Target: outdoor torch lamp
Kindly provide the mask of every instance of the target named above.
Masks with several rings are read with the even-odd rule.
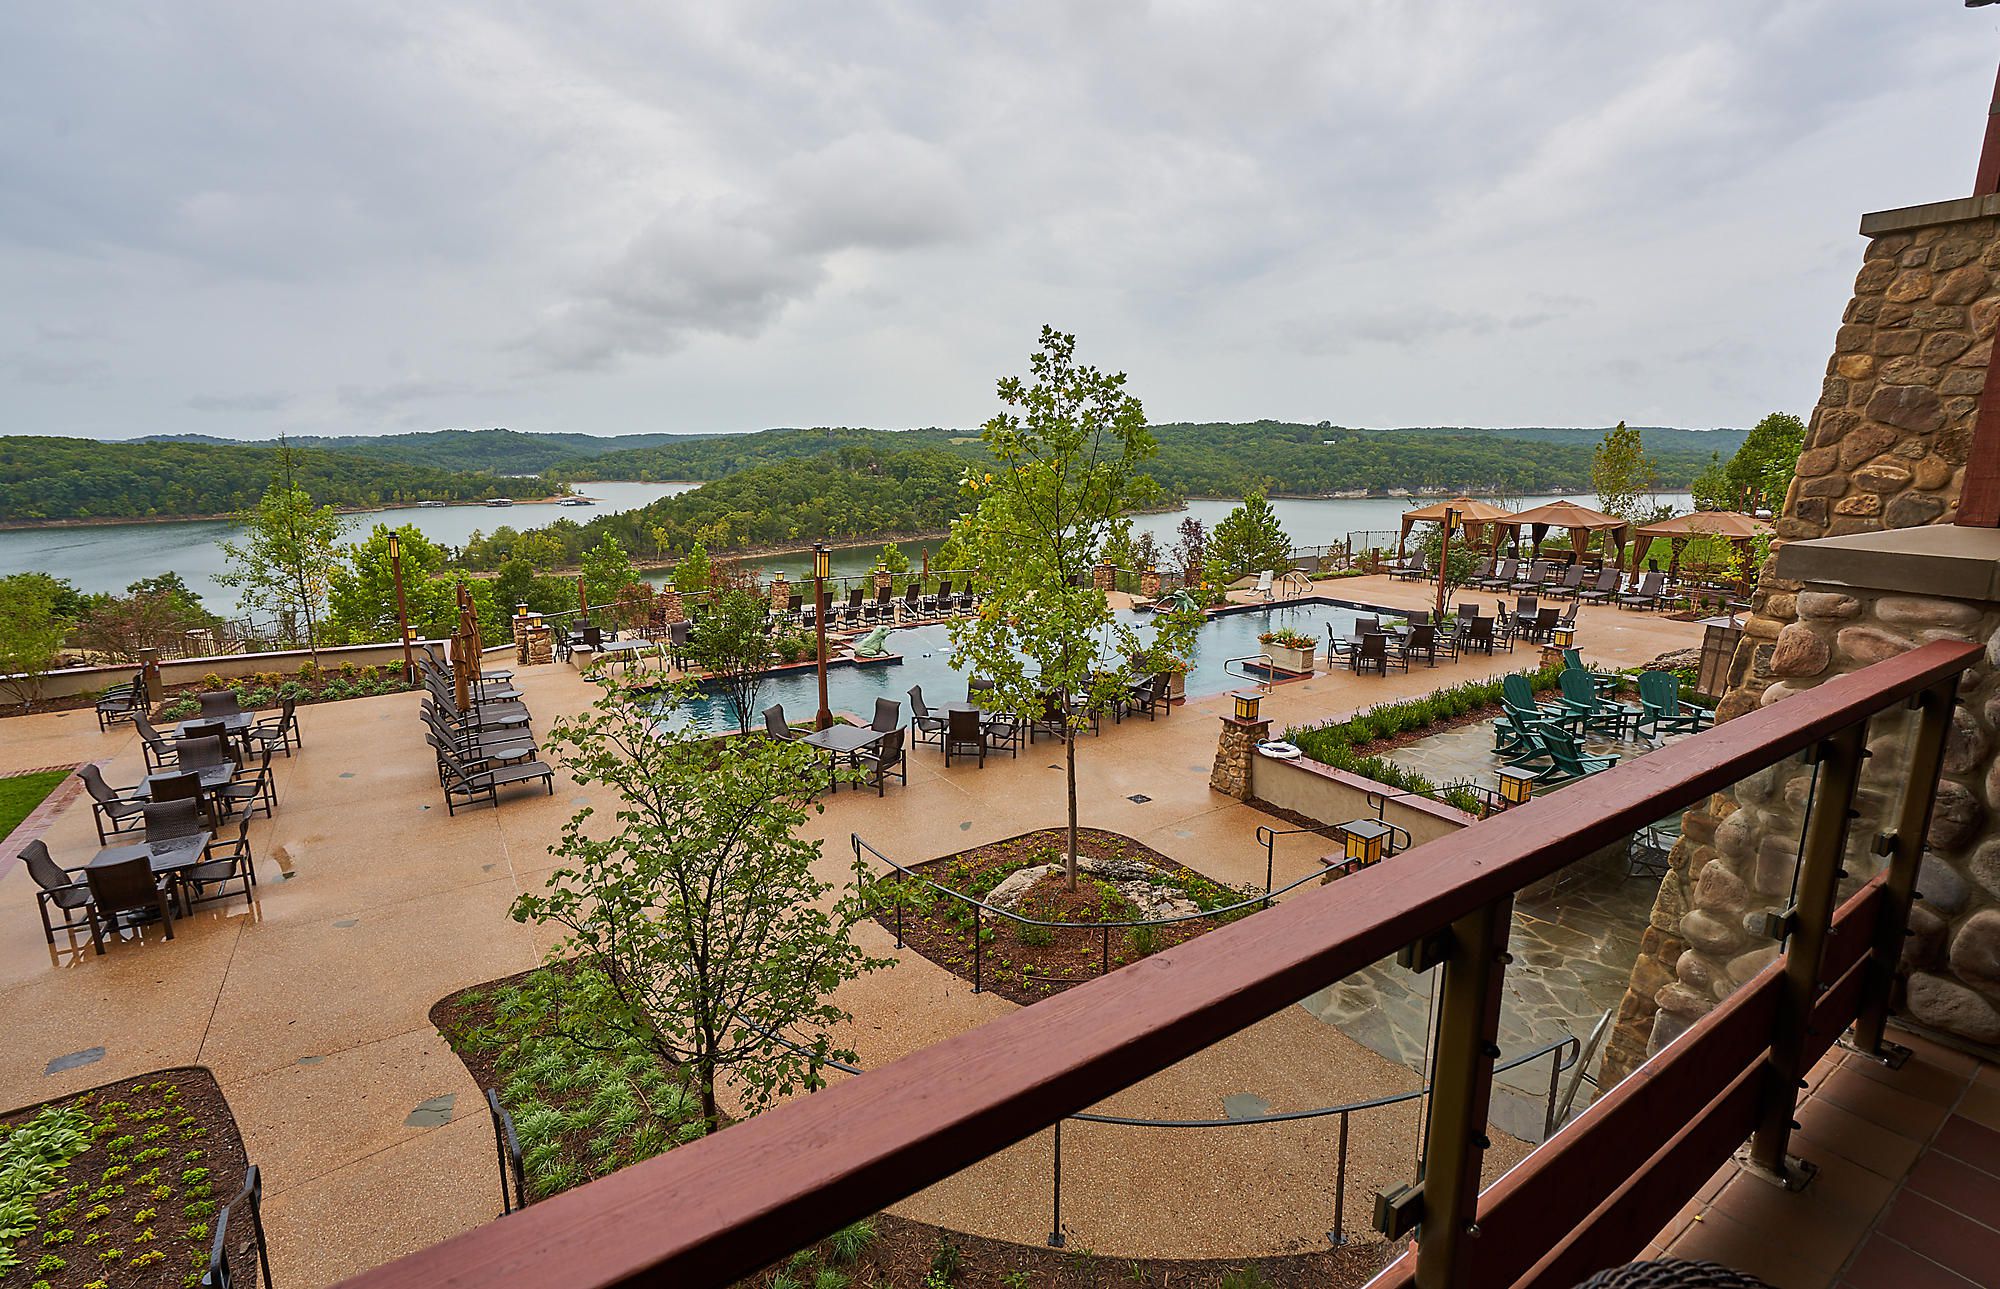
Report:
[[[393,560],[400,557],[400,543],[398,534],[392,530],[388,536],[388,553]]]
[[[1383,823],[1375,820],[1361,819],[1348,821],[1340,826],[1344,836],[1344,853],[1347,860],[1359,866],[1368,866],[1378,863],[1383,855],[1384,843],[1391,830]]]
[[[1530,773],[1514,767],[1501,767],[1495,771],[1499,782],[1499,793],[1503,802],[1510,806],[1527,802],[1531,797],[1533,777]]]
[[[1258,721],[1261,697],[1259,693],[1251,691],[1238,691],[1233,693],[1235,718],[1240,722],[1249,723]]]
[[[1559,649],[1563,649],[1573,646],[1575,641],[1575,627],[1558,625],[1553,628],[1550,633],[1550,641],[1552,646]]]
[[[813,576],[817,579],[824,580],[830,576],[830,549],[823,543],[816,543],[813,549]]]

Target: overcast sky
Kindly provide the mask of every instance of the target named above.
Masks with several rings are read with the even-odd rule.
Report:
[[[1957,0],[1674,0],[1670,3],[1323,0],[1319,3],[674,4],[98,3],[0,6],[0,431],[111,436],[188,431],[245,437],[489,426],[602,433],[745,430],[775,425],[972,425],[992,413],[994,377],[1021,369],[1044,321],[1077,333],[1085,360],[1127,371],[1154,421],[1274,418],[1359,424],[1747,424],[1770,409],[1809,412],[1861,250],[1859,213],[1967,194],[2000,48],[2000,9],[1966,11]]]

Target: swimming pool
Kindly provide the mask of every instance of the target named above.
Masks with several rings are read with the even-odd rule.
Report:
[[[1225,670],[1225,661],[1263,652],[1258,635],[1284,626],[1318,639],[1323,660],[1328,625],[1345,635],[1357,614],[1396,613],[1368,606],[1322,600],[1308,600],[1215,615],[1198,630],[1185,687],[1190,697],[1218,693],[1243,685],[1244,679]],[[936,706],[965,699],[967,675],[952,666],[947,627],[940,623],[890,631],[884,643],[902,661],[878,666],[829,668],[828,699],[831,709],[869,716],[878,697],[889,697],[907,706],[908,689],[921,684],[927,703]],[[809,670],[767,678],[758,694],[759,708],[782,703],[790,720],[809,718],[818,709],[817,674]],[[734,710],[725,694],[699,692],[677,716],[705,730],[725,731],[736,728]],[[1150,641],[1154,632],[1152,615],[1122,611],[1114,616],[1137,631],[1142,641]]]

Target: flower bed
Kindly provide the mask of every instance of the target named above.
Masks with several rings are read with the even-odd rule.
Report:
[[[1292,727],[1282,736],[1314,761],[1363,776],[1395,790],[1439,800],[1477,816],[1483,803],[1476,794],[1431,782],[1427,777],[1403,769],[1380,754],[1425,736],[1489,718],[1499,712],[1503,695],[1501,677],[1451,686],[1416,699],[1379,705],[1347,718],[1309,727]],[[1524,674],[1537,694],[1558,689],[1562,663]]]
[[[183,1068],[148,1074],[0,1116],[0,1279],[41,1289],[161,1289],[196,1285],[207,1265],[216,1215],[242,1188],[246,1165],[241,1137],[213,1076],[203,1069]],[[248,1220],[230,1225],[232,1265],[255,1265],[252,1227]]]
[[[1024,869],[1054,864],[1059,872],[1032,881],[1010,906],[1022,918],[1068,924],[1059,928],[1028,925],[994,914],[981,914],[979,980],[982,987],[1018,1003],[1030,1003],[1103,973],[1107,961],[1111,969],[1195,937],[1254,908],[1161,926],[1098,929],[1098,923],[1147,920],[1162,916],[1159,905],[1184,905],[1190,913],[1238,904],[1250,893],[1212,881],[1130,838],[1097,829],[1079,829],[1079,855],[1086,868],[1094,861],[1135,877],[1113,880],[1084,871],[1072,892],[1061,875],[1065,830],[1045,829],[940,858],[912,868],[913,873],[976,900],[989,901],[997,889]],[[904,942],[918,953],[966,980],[974,979],[974,907],[914,879],[892,874],[870,885],[878,922],[894,932],[900,911]],[[1158,900],[1153,912],[1140,907]]]
[[[227,678],[211,673],[194,684],[171,688],[156,706],[152,720],[177,722],[200,715],[197,694],[227,689],[235,693],[240,706],[247,711],[275,709],[288,697],[301,705],[403,692],[413,687],[404,681],[401,666],[360,666],[348,661],[327,669],[309,661],[293,672],[260,672],[248,677]]]

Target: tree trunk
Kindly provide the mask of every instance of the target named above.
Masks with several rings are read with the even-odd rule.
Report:
[[[711,1061],[704,1059],[697,1062],[698,1080],[703,1116],[709,1133],[714,1133],[720,1126],[714,1083],[714,1066]]]
[[[1065,867],[1068,889],[1073,891],[1077,888],[1079,872],[1078,851],[1078,808],[1076,764],[1075,760],[1076,730],[1070,729],[1065,732],[1068,821]]]

